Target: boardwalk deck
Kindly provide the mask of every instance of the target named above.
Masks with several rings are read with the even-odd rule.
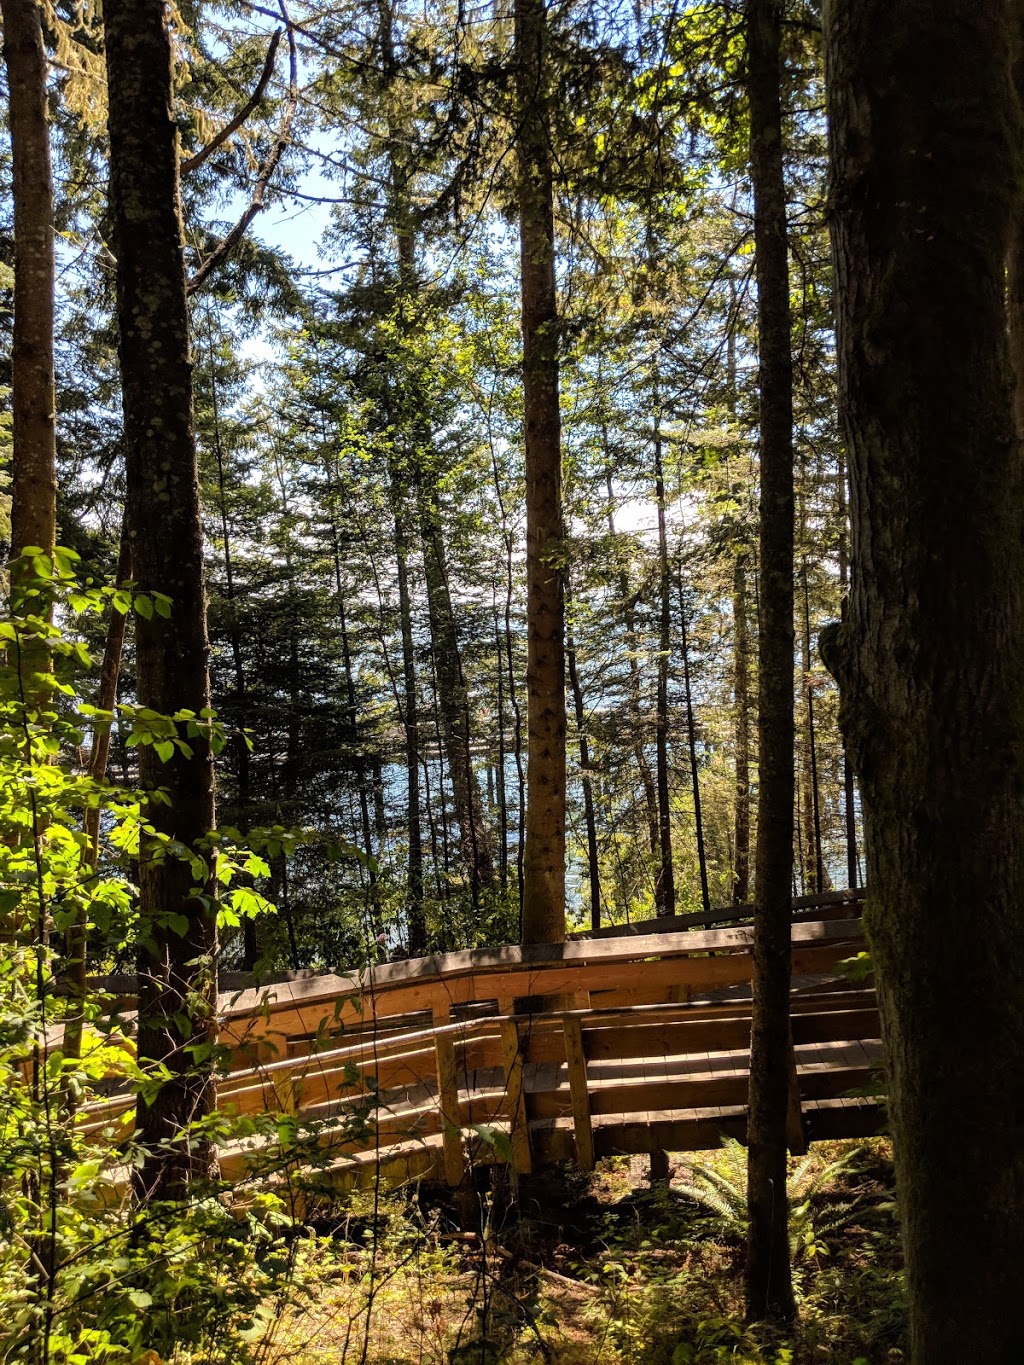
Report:
[[[744,1137],[750,1030],[751,929],[743,925],[573,942],[540,948],[488,949],[390,965],[359,976],[325,976],[239,993],[227,1002],[222,1035],[233,1048],[233,1070],[219,1082],[219,1105],[230,1114],[291,1113],[301,1122],[298,1135],[253,1137],[224,1147],[220,1159],[225,1179],[243,1180],[277,1164],[297,1168],[312,1187],[346,1188],[380,1173],[389,1181],[429,1176],[457,1185],[472,1162],[511,1160],[520,1172],[557,1160],[574,1160],[586,1170],[601,1156],[715,1147],[725,1135]],[[850,916],[794,924],[793,961],[802,983],[792,1000],[797,1126],[793,1141],[869,1134],[881,1126],[880,1033],[873,990],[852,988],[836,976],[836,965],[861,948],[860,920]],[[84,1109],[81,1122],[91,1126],[130,1122],[127,1098],[114,1097]],[[524,995],[579,1001],[585,1007],[515,1016],[499,1010]]]

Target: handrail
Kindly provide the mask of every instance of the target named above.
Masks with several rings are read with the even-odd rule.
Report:
[[[447,1023],[439,1007],[434,1027],[422,1027],[422,1010],[386,1016],[393,1026],[382,1036],[363,1035],[328,1049],[236,1069],[219,1084],[223,1107],[249,1114],[266,1108],[335,1116],[316,1138],[345,1163],[369,1159],[341,1140],[344,1114],[373,1094],[380,1103],[373,1126],[375,1160],[386,1161],[407,1152],[411,1133],[421,1144],[418,1171],[438,1160],[448,1183],[458,1183],[465,1168],[464,1130],[482,1120],[506,1125],[516,1167],[530,1170],[534,1137],[542,1156],[573,1155],[585,1167],[613,1143],[639,1141],[636,1116],[707,1093],[713,1106],[729,1101],[730,1123],[739,1122],[745,1092],[736,1060],[720,1075],[698,1071],[657,1081],[633,1072],[649,1041],[671,1050],[677,1062],[714,1046],[744,1050],[749,1029],[750,999],[693,1005],[670,999],[627,1005],[620,997],[638,985],[668,994],[680,979],[701,985],[749,980],[751,929],[744,928],[636,937],[617,945],[586,943],[448,955],[462,981],[494,995],[496,982],[506,1011]],[[860,990],[794,999],[794,1035],[798,1043],[878,1032],[871,992]],[[862,931],[858,919],[794,926],[794,964],[828,970]],[[373,1009],[399,1004],[408,993],[450,986],[452,980],[423,973],[435,960],[418,963],[416,973],[390,971],[383,989],[374,981]],[[305,1027],[309,1017],[351,994],[352,977],[339,996],[331,979],[320,978],[320,990],[283,1003],[274,1022]],[[511,1008],[524,990],[583,999],[587,1006],[516,1015]],[[79,1119],[89,1130],[127,1115],[129,1096],[115,1096],[82,1107]],[[810,1076],[811,1101],[854,1074],[859,1085],[867,1075],[863,1062]],[[263,1139],[225,1152],[226,1171],[245,1173]],[[553,1064],[562,1081],[527,1086],[525,1068]],[[679,1119],[669,1113],[658,1120],[671,1140],[680,1140]],[[473,1090],[469,1077],[497,1073],[503,1081]],[[698,1136],[711,1133],[711,1118],[694,1119]],[[265,1000],[258,1020],[266,1026],[276,1013]],[[618,1113],[634,1137],[615,1136]],[[587,1078],[589,1058],[602,1068],[601,1076]],[[617,1060],[625,1065],[618,1076],[603,1074]],[[420,1087],[420,1098],[409,1104],[410,1086]],[[600,1002],[589,999],[594,985]]]

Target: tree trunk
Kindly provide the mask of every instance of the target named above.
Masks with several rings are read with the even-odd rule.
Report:
[[[203,559],[178,173],[178,138],[174,119],[171,50],[163,6],[156,0],[107,0],[105,15],[111,173],[111,219],[117,262],[117,304],[126,450],[127,518],[133,574],[139,592],[159,591],[173,599],[169,618],[139,614],[136,624],[137,693],[140,706],[167,715],[187,708],[197,715],[210,705]],[[138,1051],[141,1063],[162,1062],[172,1073],[151,1101],[137,1104],[136,1136],[148,1154],[137,1180],[145,1194],[181,1198],[192,1179],[211,1174],[213,1151],[209,1140],[189,1141],[188,1127],[213,1111],[216,1099],[209,1048],[215,1042],[217,925],[213,871],[195,878],[188,860],[163,854],[162,837],[212,863],[204,841],[214,824],[213,762],[208,740],[181,723],[177,732],[192,748],[161,762],[152,743],[139,746],[140,783],[145,790],[164,789],[170,800],[147,800],[144,813],[159,837],[142,838],[139,857],[140,915]]]
[[[858,853],[854,774],[845,737],[842,736],[842,763],[844,798],[844,819],[847,860],[847,882],[850,889],[858,888],[861,882]],[[845,456],[840,452],[837,478],[839,526],[838,561],[841,598],[841,619],[845,621],[848,608],[849,573],[848,566],[849,543],[848,538],[847,481]]]
[[[87,987],[88,909],[82,905],[67,933],[67,963],[65,975],[69,1000],[64,1036],[64,1056],[78,1059],[81,1055]],[[93,704],[101,711],[113,713],[116,707],[119,674],[128,615],[117,610],[111,604],[99,683]],[[113,722],[97,718],[94,727],[87,771],[92,782],[101,783],[105,778],[109,756],[110,738]],[[84,811],[83,827],[86,841],[85,858],[92,873],[96,873],[99,861],[100,809],[97,804]],[[115,580],[116,587],[122,587],[130,580],[131,574],[127,528],[123,524]]]
[[[590,899],[590,918],[592,930],[601,927],[601,888],[593,782],[583,694],[578,671],[572,622],[571,580],[567,572],[565,582],[566,602],[570,620],[567,629],[567,661],[578,735],[581,780],[584,802],[584,813],[587,841],[588,882]]]
[[[227,625],[232,661],[233,685],[231,700],[234,723],[232,738],[236,778],[236,809],[234,822],[243,834],[248,832],[252,823],[251,758],[248,737],[245,732],[246,702],[246,681],[236,597],[227,501],[226,472],[220,420],[220,406],[216,370],[217,352],[214,346],[211,319],[207,347],[209,361],[212,417],[212,443],[217,473],[218,511],[222,539]],[[243,971],[253,971],[260,957],[256,922],[248,916],[242,923]]]
[[[666,505],[660,424],[659,398],[655,392],[655,422],[654,445],[655,483],[657,508],[659,568],[659,645],[657,671],[656,750],[659,844],[659,863],[655,886],[656,914],[668,916],[675,915],[676,904],[671,823],[671,800],[669,776],[668,717],[668,685],[671,644],[671,580],[667,540]]]
[[[628,574],[623,567],[618,576],[618,586],[623,609],[629,670],[629,710],[632,732],[633,749],[644,795],[644,807],[652,858],[658,859],[660,851],[660,828],[657,791],[644,746],[644,729],[642,715],[641,679],[638,661],[638,645],[634,612],[631,605]],[[613,543],[616,535],[614,515],[614,494],[611,472],[607,471],[606,476],[608,503],[607,523]],[[607,430],[602,422],[604,452],[607,456],[609,450]]]
[[[30,545],[51,555],[55,540],[56,460],[55,432],[54,321],[55,264],[53,226],[53,193],[47,99],[47,64],[41,24],[41,10],[37,0],[0,0],[4,31],[4,52],[9,88],[9,120],[13,169],[14,238],[14,320],[12,354],[12,413],[13,467],[11,519],[11,549],[14,556]]]
[[[554,257],[553,192],[549,115],[547,18],[545,0],[515,0],[516,81],[518,108],[518,181],[520,224],[527,539],[526,552],[528,621],[527,802],[522,941],[559,942],[565,935],[566,720],[564,673],[563,525],[557,305]]]
[[[740,551],[735,558],[733,579],[734,665],[735,750],[734,823],[734,903],[741,904],[748,902],[750,890],[750,651],[747,612],[747,551]]]
[[[693,699],[692,679],[690,668],[686,605],[683,592],[682,565],[680,561],[677,583],[680,615],[680,628],[688,744],[695,829],[703,913],[710,914],[711,908],[704,833]]]
[[[759,354],[760,444],[759,788],[753,957],[753,1009],[750,1072],[748,1197],[749,1223],[746,1289],[748,1318],[788,1324],[795,1314],[788,1240],[787,1157],[790,1027],[789,1020],[791,891],[794,821],[794,598],[793,575],[794,507],[791,329],[780,91],[782,0],[746,0],[746,18],[751,177],[754,201]]]
[[[493,889],[494,875],[490,835],[484,816],[479,782],[472,763],[469,694],[467,687],[450,588],[436,490],[418,482],[417,493],[432,646],[436,672],[441,733],[449,769],[456,820],[459,826],[461,855],[468,874],[473,907],[479,908],[481,893]]]
[[[847,620],[823,641],[823,656],[840,683],[843,720],[862,794],[868,863],[866,920],[879,983],[915,1365],[1010,1365],[1024,1350],[1016,1305],[1024,1295],[1024,947],[1020,917],[1024,896],[1024,716],[1019,695],[1024,668],[1024,460],[1014,429],[1004,269],[1019,204],[1021,123],[1010,71],[1017,36],[1004,0],[948,0],[944,3],[833,0],[826,8],[840,401],[852,490],[852,587]]]
[[[402,720],[404,724],[406,747],[408,865],[406,888],[406,916],[410,956],[422,956],[426,950],[426,925],[423,900],[423,861],[419,771],[420,759],[418,698],[413,633],[412,610],[408,568],[408,543],[404,511],[396,503],[395,520],[395,539],[398,581],[403,664],[403,693]],[[395,489],[396,500],[401,497],[400,491]]]
[[[805,889],[818,893],[833,890],[824,862],[821,823],[820,797],[812,672],[812,633],[807,570],[805,562],[802,567],[804,684],[806,715],[806,756],[805,779],[809,796],[809,821],[805,824],[809,855],[807,863],[810,873],[811,885]]]

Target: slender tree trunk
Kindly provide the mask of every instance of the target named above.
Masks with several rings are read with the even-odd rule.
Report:
[[[656,732],[656,755],[659,843],[659,866],[655,886],[655,901],[658,915],[675,915],[675,890],[671,822],[671,799],[669,779],[668,710],[668,684],[671,647],[671,579],[667,537],[665,488],[663,471],[659,400],[656,392],[654,446],[655,486],[657,507],[659,560],[659,643],[657,677]]]
[[[64,1036],[64,1055],[69,1058],[79,1058],[81,1054],[87,983],[88,912],[83,905],[68,931],[66,979],[69,999]],[[111,605],[99,682],[94,704],[100,711],[113,713],[116,706],[118,681],[128,616]],[[91,780],[98,784],[106,778],[113,718],[109,721],[96,719],[87,770]],[[91,872],[95,875],[99,860],[100,811],[99,805],[86,809],[83,822],[86,839],[86,858]],[[131,577],[130,557],[127,528],[123,524],[116,575],[116,586],[122,587]]]
[[[832,890],[832,886],[825,867],[823,855],[817,751],[817,739],[815,726],[813,681],[811,671],[812,662],[810,605],[806,562],[802,567],[804,666],[804,682],[806,717],[806,749],[807,761],[805,776],[809,797],[809,823],[806,827],[809,850],[808,863],[811,885],[808,889],[816,893]]]
[[[493,453],[494,448],[492,443],[492,467],[495,495],[500,510],[502,534],[505,551],[505,589],[503,611],[503,638],[498,641],[498,661],[499,673],[504,667],[508,699],[513,721],[513,754],[516,767],[517,821],[516,869],[519,912],[519,935],[522,939],[524,884],[524,817],[526,784],[522,753],[522,712],[516,687],[512,622],[512,608],[515,591],[514,558],[515,554],[515,539],[509,524],[498,465]],[[507,822],[503,837],[507,861]]]
[[[407,820],[408,862],[406,888],[406,915],[410,956],[422,956],[426,950],[426,925],[423,900],[423,862],[420,799],[420,767],[419,712],[413,632],[412,609],[408,567],[408,544],[404,513],[400,507],[395,508],[395,541],[398,578],[403,667],[402,719],[404,724],[407,789]],[[402,495],[396,490],[396,498]]]
[[[794,603],[793,570],[794,507],[791,326],[780,88],[782,0],[746,0],[747,84],[750,112],[750,164],[754,201],[759,353],[760,447],[759,792],[749,1121],[747,1299],[748,1318],[788,1324],[795,1314],[788,1239],[787,1157],[790,1027],[789,1020],[791,883],[793,867],[794,785]]]
[[[178,136],[174,117],[171,50],[163,6],[156,0],[108,0],[104,7],[111,166],[111,218],[117,262],[117,304],[126,447],[127,517],[133,574],[139,592],[158,591],[173,599],[169,618],[139,616],[135,625],[138,703],[165,715],[186,708],[197,715],[210,705],[202,537],[192,406],[192,382],[178,175]],[[209,1175],[215,1161],[209,1139],[189,1141],[188,1124],[203,1120],[216,1107],[211,1055],[196,1061],[216,1039],[216,882],[212,870],[196,880],[188,860],[166,857],[157,838],[142,838],[139,860],[141,930],[138,1035],[139,1061],[162,1063],[171,1073],[151,1101],[137,1104],[136,1137],[148,1153],[137,1183],[149,1195],[180,1198],[194,1178]],[[192,748],[161,763],[151,743],[139,746],[140,781],[145,790],[164,789],[170,800],[146,802],[144,814],[161,838],[172,839],[212,865],[205,839],[214,825],[213,763],[209,743],[182,723],[178,731]]]
[[[55,275],[53,220],[53,192],[47,99],[47,63],[43,40],[41,10],[37,0],[0,0],[9,95],[9,121],[13,170],[14,242],[14,320],[12,354],[12,415],[13,465],[11,523],[12,554],[31,546],[51,555],[55,540],[56,497],[55,444],[54,307]],[[12,585],[17,600],[17,578]]]
[[[842,762],[844,797],[844,821],[848,874],[848,887],[852,889],[861,885],[858,851],[854,773],[845,736],[842,735]],[[848,609],[849,585],[848,552],[847,474],[845,456],[840,452],[837,478],[839,526],[838,559],[841,600],[841,620],[845,621]]]
[[[237,787],[237,811],[236,822],[241,832],[246,833],[250,827],[252,810],[251,785],[251,757],[248,739],[245,733],[246,681],[237,608],[227,504],[225,463],[220,421],[220,410],[216,371],[216,352],[211,340],[208,346],[213,426],[213,447],[217,470],[218,508],[222,537],[228,631],[232,662],[233,682],[232,699],[235,723],[232,744],[235,760]],[[243,920],[243,970],[252,971],[260,957],[256,924],[251,917]]]
[[[420,483],[417,489],[430,627],[437,681],[441,733],[449,769],[456,820],[459,826],[461,852],[468,874],[473,905],[478,908],[481,894],[493,888],[494,876],[490,834],[485,820],[479,782],[472,761],[469,693],[464,672],[448,575],[436,491]]]
[[[1011,84],[1017,10],[999,0],[887,3],[882,0],[833,0],[826,6],[840,403],[852,488],[852,581],[848,619],[822,639],[823,656],[840,684],[844,725],[862,792],[868,864],[866,921],[878,978],[915,1365],[1007,1365],[1022,1358],[1022,1328],[1014,1306],[1024,1297],[1024,947],[1020,916],[1024,897],[1024,717],[1020,698],[1024,668],[1024,459],[1014,423],[1006,300],[1006,258],[1021,211],[1021,115]]]
[[[578,671],[572,620],[571,581],[567,572],[565,586],[568,617],[566,654],[578,736],[586,834],[591,928],[598,929],[601,923],[601,886],[593,782],[583,694]]]
[[[635,614],[630,603],[630,587],[627,573],[623,568],[618,575],[619,592],[623,607],[629,674],[629,712],[631,724],[634,755],[641,781],[650,848],[653,859],[660,857],[660,824],[657,791],[644,746],[644,728],[642,716],[642,699]],[[608,498],[608,520],[609,533],[613,541],[616,534],[614,515],[614,496],[611,472],[605,473]],[[606,426],[602,423],[605,455],[609,449]]]
[[[820,890],[816,878],[816,864],[814,808],[815,794],[812,779],[811,712],[812,705],[809,682],[811,665],[810,640],[806,631],[802,629],[799,634],[800,664],[800,692],[801,702],[797,741],[800,776],[796,805],[796,816],[800,838],[800,863],[802,892],[806,895]]]
[[[345,686],[346,708],[346,726],[354,758],[353,765],[357,784],[360,827],[366,861],[371,918],[376,934],[382,930],[382,918],[372,835],[366,759],[361,740],[357,699],[345,602],[341,547],[337,521],[337,486],[331,470],[332,455],[327,453],[327,491],[337,620]],[[383,822],[378,815],[377,821],[378,829]]]
[[[497,771],[496,778],[500,833],[499,844],[499,873],[501,892],[506,894],[508,883],[508,818],[506,774],[504,675],[503,648],[496,607],[495,608],[495,638],[496,680]]]
[[[681,648],[683,666],[688,745],[695,823],[695,831],[703,910],[707,915],[711,910],[702,809],[691,674],[690,667],[686,605],[683,592],[682,567],[680,562],[678,580],[678,592],[680,616]]]
[[[518,113],[517,143],[520,224],[527,535],[528,668],[528,743],[526,842],[524,860],[523,942],[558,942],[565,936],[566,724],[564,671],[563,529],[557,304],[554,253],[553,190],[550,140],[547,14],[545,0],[515,0],[515,58]]]
[[[747,551],[741,551],[735,558],[733,582],[735,749],[734,827],[734,903],[741,904],[749,901],[750,887],[750,650],[747,611]]]

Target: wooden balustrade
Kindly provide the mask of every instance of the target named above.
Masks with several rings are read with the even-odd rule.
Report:
[[[404,1176],[432,1172],[454,1186],[464,1179],[468,1162],[500,1158],[503,1146],[473,1132],[483,1124],[504,1132],[514,1169],[527,1174],[536,1164],[571,1157],[584,1171],[613,1151],[661,1151],[716,1144],[724,1132],[744,1133],[750,1031],[750,998],[683,1003],[669,997],[682,986],[691,996],[749,983],[751,972],[749,927],[525,948],[489,949],[379,968],[367,977],[331,977],[284,983],[263,999],[247,991],[228,1004],[223,1034],[244,1066],[219,1081],[219,1105],[228,1113],[288,1112],[315,1122],[316,1163],[301,1144],[281,1156],[310,1166],[310,1178],[351,1184],[378,1162]],[[792,1021],[790,1140],[795,1151],[814,1137],[869,1130],[878,1120],[877,1104],[844,1098],[851,1089],[869,1087],[878,1052],[879,1026],[873,991],[823,987],[793,998]],[[857,919],[794,925],[794,973],[824,977],[860,946]],[[590,999],[591,1008],[452,1019],[453,1008],[528,995]],[[276,1141],[271,1137],[241,1142],[221,1152],[225,1179],[243,1179],[266,1159]],[[89,1129],[131,1121],[126,1097],[84,1106],[79,1120]],[[423,1010],[429,1010],[434,1026],[421,1026]]]

